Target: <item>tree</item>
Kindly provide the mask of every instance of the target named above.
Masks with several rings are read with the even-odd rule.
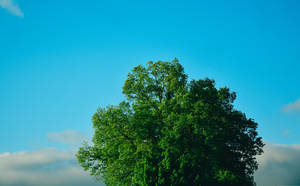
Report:
[[[79,149],[77,156],[79,162],[83,168],[99,179],[102,178],[107,185],[192,185],[210,186],[215,185],[249,186],[254,185],[253,174],[258,165],[254,156],[261,154],[264,145],[256,130],[258,124],[252,119],[248,119],[244,113],[234,109],[233,103],[236,97],[235,93],[230,91],[227,87],[216,89],[214,80],[208,79],[187,81],[187,76],[177,59],[171,62],[148,62],[146,66],[136,66],[128,76],[122,89],[127,99],[116,106],[108,106],[97,110],[92,119],[95,131],[91,145],[86,144]]]

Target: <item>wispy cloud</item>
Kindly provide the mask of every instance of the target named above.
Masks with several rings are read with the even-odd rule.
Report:
[[[300,179],[299,175],[300,169],[300,145],[283,145],[271,144],[267,143],[264,149],[264,154],[258,157],[259,168],[255,174],[255,179],[258,186],[264,186],[285,185],[300,185]]]
[[[288,136],[289,135],[291,131],[288,129],[287,129],[283,131],[282,136]]]
[[[76,145],[81,144],[84,140],[88,140],[88,137],[83,134],[82,132],[74,130],[63,130],[65,131],[57,132],[50,132],[46,134],[49,139],[62,144],[69,145]]]
[[[13,0],[0,0],[0,7],[5,9],[7,10],[14,15],[18,16],[23,18],[24,17],[24,13],[21,10],[16,3],[13,2]]]
[[[41,186],[39,185],[48,186],[90,186],[103,185],[90,176],[79,166],[73,152],[69,150],[60,150],[53,148],[48,148],[35,151],[24,152],[8,153],[4,153],[0,154],[0,186]]]
[[[291,103],[290,103],[286,105],[282,108],[282,112],[289,113],[287,112],[291,112],[300,111],[300,99],[296,100],[295,102]]]

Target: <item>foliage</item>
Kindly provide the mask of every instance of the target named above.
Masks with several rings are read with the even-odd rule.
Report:
[[[79,149],[77,157],[82,167],[98,178],[102,177],[106,185],[200,185],[204,186],[219,185],[246,186],[254,185],[253,174],[257,167],[255,156],[262,153],[263,143],[256,130],[258,124],[251,119],[247,119],[244,113],[233,109],[233,103],[237,95],[226,88],[217,89],[213,80],[209,79],[187,81],[187,76],[177,59],[171,62],[148,62],[146,66],[139,65],[131,71],[122,89],[127,99],[116,106],[108,106],[97,110],[92,119],[95,132],[92,146],[85,145]]]

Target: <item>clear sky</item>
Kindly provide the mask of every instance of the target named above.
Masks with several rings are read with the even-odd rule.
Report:
[[[85,1],[39,0],[0,0],[0,153],[8,152],[33,151],[50,147],[65,150],[65,146],[51,141],[51,135],[67,131],[86,136],[92,136],[91,117],[98,107],[120,102],[123,98],[121,92],[122,86],[127,74],[134,66],[145,63],[150,60],[155,61],[160,60],[171,61],[175,56],[179,59],[190,79],[196,79],[208,77],[215,79],[218,87],[227,86],[237,93],[236,107],[259,123],[259,133],[266,142],[273,144],[300,144],[300,100],[300,80],[300,0],[262,0],[228,1],[218,0],[214,1],[204,0],[187,1],[171,0],[154,0],[150,1],[138,0],[123,1],[119,0],[104,1],[90,0]]]

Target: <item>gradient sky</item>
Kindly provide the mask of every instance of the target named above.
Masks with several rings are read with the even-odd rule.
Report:
[[[300,100],[300,84],[299,80],[300,64],[300,0],[268,0],[228,1],[218,0],[214,1],[204,0],[199,1],[159,0],[146,1],[142,0],[123,1],[119,0],[103,1],[39,0],[0,0],[0,153],[37,150],[49,147],[63,149],[68,148],[61,144],[53,143],[49,138],[51,134],[63,131],[79,131],[84,136],[92,136],[91,117],[98,107],[117,103],[124,99],[121,93],[123,83],[128,72],[136,65],[158,60],[171,61],[175,56],[179,59],[190,79],[196,79],[208,77],[215,79],[218,87],[227,86],[237,93],[236,108],[242,111],[259,123],[259,133],[266,142],[273,144],[300,144]]]

